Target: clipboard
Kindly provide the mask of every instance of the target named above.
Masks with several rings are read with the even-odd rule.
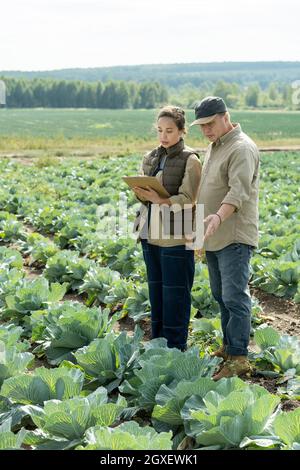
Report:
[[[168,198],[170,195],[155,176],[136,176],[130,177],[124,176],[123,179],[130,188],[136,187],[140,187],[147,190],[147,186],[154,190],[158,193],[160,197]]]

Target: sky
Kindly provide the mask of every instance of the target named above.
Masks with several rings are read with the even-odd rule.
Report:
[[[202,62],[245,61],[300,60],[300,0],[137,0],[0,0],[0,70],[49,70],[65,68],[79,68],[121,65]]]

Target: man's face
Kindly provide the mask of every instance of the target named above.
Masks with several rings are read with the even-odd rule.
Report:
[[[222,136],[228,132],[228,120],[226,115],[224,115],[218,114],[212,121],[206,124],[202,124],[200,125],[203,135],[212,142],[214,142],[220,138]]]

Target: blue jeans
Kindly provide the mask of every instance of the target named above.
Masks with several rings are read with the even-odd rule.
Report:
[[[251,314],[251,299],[248,288],[249,274],[249,264],[253,247],[242,243],[234,243],[218,251],[206,251],[206,255],[209,273],[211,289],[213,296],[219,304],[221,312],[221,320],[223,335],[223,341],[226,351],[229,355],[244,356],[248,354],[248,347],[250,334]]]
[[[146,263],[151,311],[152,339],[160,337],[167,338],[169,348],[175,347],[181,350],[186,349],[191,306],[191,293],[194,277],[194,250],[186,250],[185,245],[181,245],[172,247],[161,247],[149,244],[146,240],[142,240],[143,256]]]

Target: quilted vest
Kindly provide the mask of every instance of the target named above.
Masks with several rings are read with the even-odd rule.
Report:
[[[181,139],[178,143],[171,147],[166,149],[163,147],[158,147],[144,156],[143,164],[143,171],[145,176],[153,176],[161,160],[166,154],[167,156],[162,173],[162,183],[164,187],[168,192],[170,196],[177,195],[183,179],[185,172],[187,160],[191,154],[195,154],[198,156],[194,150],[185,146],[183,139]],[[195,206],[191,209],[187,208],[174,214],[171,210],[169,218],[166,214],[163,221],[165,221],[164,232],[173,235],[180,233],[183,235],[190,231],[185,228],[184,220],[186,222],[186,226],[190,227],[194,216]],[[168,210],[169,209],[163,208],[165,215]],[[181,227],[175,229],[173,227]]]
[[[177,144],[167,149],[163,147],[159,147],[150,152],[144,157],[143,166],[143,171],[146,176],[152,176],[157,168],[162,157],[167,154],[167,156],[162,175],[162,184],[171,196],[177,194],[185,172],[186,164],[187,160],[191,154],[195,154],[194,150],[185,146],[184,141],[181,139]]]

